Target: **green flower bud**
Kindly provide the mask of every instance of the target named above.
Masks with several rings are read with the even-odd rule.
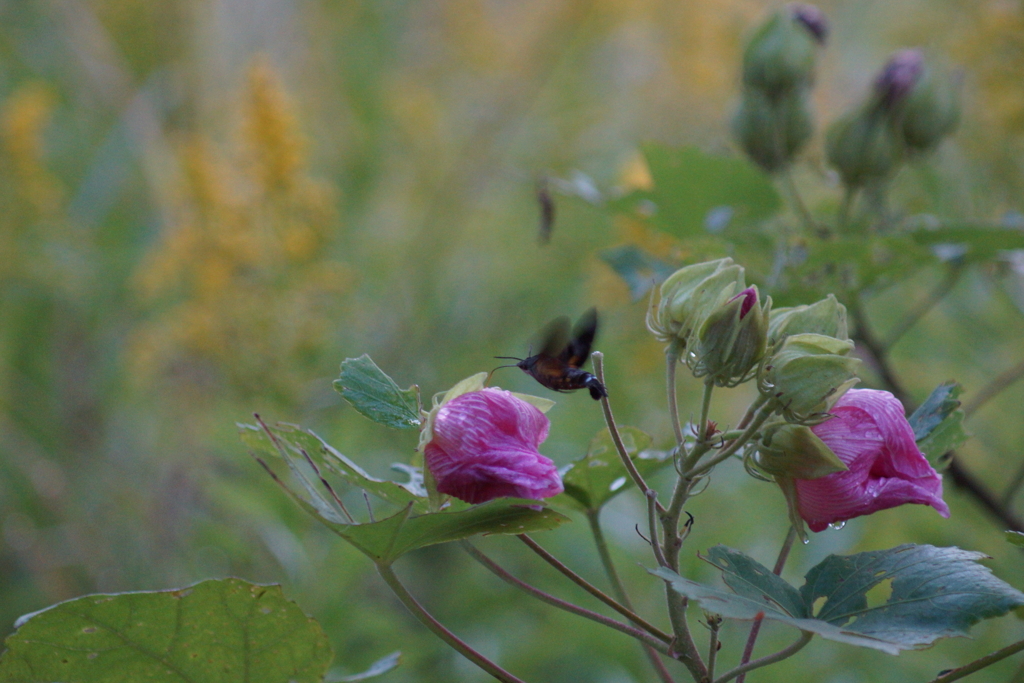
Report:
[[[897,169],[902,159],[903,144],[893,130],[893,124],[885,110],[875,104],[870,104],[839,119],[830,126],[826,136],[826,153],[829,163],[837,169],[845,185],[849,187],[860,187],[870,182],[885,179]]]
[[[762,393],[778,400],[782,414],[790,422],[814,424],[826,419],[828,411],[837,399],[859,380],[854,375],[860,360],[846,356],[854,347],[854,343],[819,334],[804,333],[788,336],[759,370],[759,388]]]
[[[775,426],[766,430],[758,445],[757,465],[769,474],[805,480],[820,478],[839,471],[846,471],[848,468],[824,442],[805,425],[784,424]]]
[[[732,259],[725,258],[714,261],[696,264],[679,269],[663,282],[660,289],[660,300],[649,309],[647,317],[647,326],[659,341],[678,343],[684,349],[709,314],[745,287],[743,268],[733,263]]]
[[[797,89],[807,87],[812,83],[815,60],[816,35],[809,26],[791,11],[782,10],[772,15],[753,36],[745,48],[743,59],[743,83],[745,87],[762,91],[768,98],[775,100]]]
[[[960,115],[959,92],[958,84],[950,76],[931,67],[925,67],[921,75],[907,96],[903,105],[900,131],[904,142],[911,149],[918,152],[925,152],[934,148],[945,137],[952,133],[958,124]]]
[[[845,307],[837,301],[834,295],[830,294],[825,298],[811,305],[774,309],[771,313],[768,335],[773,342],[780,343],[789,335],[811,333],[832,337],[844,341],[848,339],[847,311]]]
[[[757,89],[746,89],[732,123],[733,133],[745,153],[756,163],[770,174],[786,166],[809,139],[813,130],[813,120],[807,104],[807,98],[802,90],[796,90],[774,101]]]
[[[767,342],[767,324],[771,303],[769,297],[762,307],[759,301],[757,287],[749,287],[738,294],[708,316],[697,335],[698,342],[694,354],[687,359],[696,378],[706,376],[718,386],[732,387],[750,379],[765,353]]]

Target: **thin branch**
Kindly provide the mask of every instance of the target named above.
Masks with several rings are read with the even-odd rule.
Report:
[[[771,655],[766,656],[737,667],[733,669],[714,681],[714,683],[724,683],[752,670],[783,660],[795,654],[810,642],[814,634],[812,632],[804,631],[799,639],[789,646]]]
[[[632,610],[617,602],[595,586],[574,572],[547,551],[526,534],[516,536],[526,545],[545,561],[577,585],[593,596],[660,640],[666,643],[670,642],[671,637],[636,614]]]
[[[408,591],[389,566],[378,564],[377,569],[379,574],[409,611],[425,626],[450,646],[486,672],[503,683],[526,683],[521,679],[515,676],[488,659],[450,631],[432,616]]]
[[[669,655],[668,641],[662,641],[642,631],[551,595],[519,579],[508,572],[464,539],[460,544],[473,558],[501,579],[540,600],[554,607],[588,619],[607,627],[624,633],[661,652]]]
[[[605,420],[614,444],[619,455],[628,473],[641,492],[645,493],[651,490],[636,467],[629,455],[623,443],[611,410],[609,399],[605,396],[601,398],[601,402]],[[599,352],[593,352],[592,357],[596,376],[601,383],[605,385],[605,380],[603,364],[603,354]],[[660,504],[656,502],[659,513],[664,511]]]
[[[826,226],[819,225],[814,219],[799,191],[792,174],[791,166],[787,163],[779,173],[787,190],[793,202],[793,206],[808,230],[813,234],[820,238],[825,238],[829,237],[829,232]]]
[[[708,661],[707,665],[708,671],[708,678],[713,681],[718,651],[720,647],[719,632],[721,626],[722,620],[721,616],[715,615],[714,618],[708,618],[708,624],[710,631]]]
[[[848,227],[851,210],[855,200],[858,190],[849,186],[845,186],[844,194],[837,219],[837,227],[836,231],[839,235],[843,235]]]
[[[936,306],[952,289],[958,281],[963,269],[960,264],[953,264],[948,269],[946,275],[942,280],[924,299],[903,315],[888,337],[881,345],[881,351],[886,352],[890,349],[902,338],[904,334],[916,325],[919,320]]]
[[[1024,376],[1024,360],[1000,374],[974,395],[973,400],[964,403],[963,412],[969,417],[987,402],[1006,389]]]
[[[796,537],[796,527],[790,526],[774,567],[773,572],[777,576],[781,574]],[[744,665],[749,662],[763,622],[763,617],[761,618],[755,618],[750,630],[741,659],[740,666]],[[744,683],[746,674],[745,671],[738,676],[737,683]]]
[[[679,362],[678,342],[673,342],[666,350],[666,376],[668,407],[679,454],[683,453],[685,437],[682,430],[677,401],[676,372]]]
[[[963,666],[940,675],[928,683],[950,683],[982,669],[992,664],[1024,650],[1024,640],[1021,640]]]

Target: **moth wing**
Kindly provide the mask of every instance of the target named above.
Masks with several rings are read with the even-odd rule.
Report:
[[[549,322],[541,332],[538,339],[539,343],[537,347],[539,350],[537,355],[558,358],[570,343],[569,338],[570,322],[567,317],[562,316]]]
[[[598,322],[596,308],[591,308],[582,315],[573,330],[571,339],[561,352],[560,358],[573,368],[579,368],[586,362],[590,355],[591,349],[596,335]]]

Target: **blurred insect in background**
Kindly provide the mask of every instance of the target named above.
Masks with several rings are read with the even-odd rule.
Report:
[[[541,344],[539,353],[523,359],[512,357],[495,357],[519,361],[516,365],[545,387],[555,391],[564,392],[587,388],[595,401],[607,396],[606,388],[593,374],[581,369],[589,357],[597,329],[597,313],[595,308],[591,308],[579,319],[570,336],[569,332],[570,324],[568,317],[560,317],[547,324],[540,336]]]

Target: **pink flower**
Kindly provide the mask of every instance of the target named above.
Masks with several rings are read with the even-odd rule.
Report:
[[[813,480],[795,480],[798,510],[812,531],[821,531],[830,524],[908,503],[930,505],[946,518],[950,512],[942,497],[941,476],[932,468],[916,445],[913,432],[905,416],[902,404],[891,394],[884,391],[851,389],[829,411],[835,416],[811,429],[850,469]]]
[[[536,451],[547,435],[550,421],[536,407],[514,396],[511,392],[495,388],[484,389],[460,395],[441,407],[434,420],[432,440],[424,447],[426,464],[436,480],[440,492],[474,504],[500,497],[541,499],[553,496],[564,490],[553,461]]]

